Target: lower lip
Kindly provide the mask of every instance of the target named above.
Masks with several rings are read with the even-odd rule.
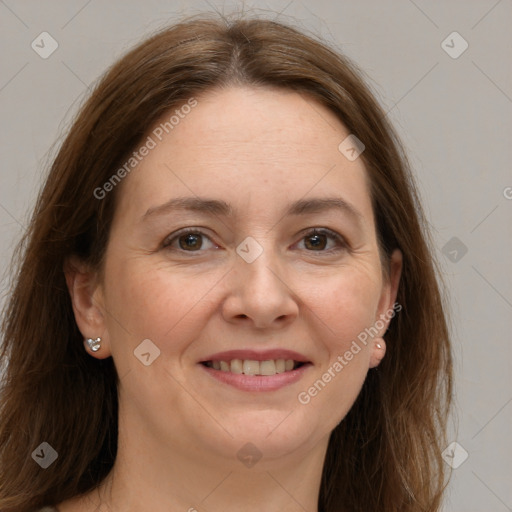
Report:
[[[228,384],[240,390],[257,392],[268,391],[274,391],[296,382],[300,379],[303,375],[313,364],[307,363],[297,369],[269,376],[263,376],[259,375],[255,376],[233,373],[214,369],[201,364],[199,365],[214,378],[226,384]]]

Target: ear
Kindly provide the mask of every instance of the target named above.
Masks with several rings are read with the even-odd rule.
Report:
[[[370,369],[378,366],[385,355],[386,349],[386,343],[383,337],[392,319],[401,306],[394,307],[397,295],[402,270],[403,260],[403,255],[399,249],[395,249],[390,257],[389,274],[384,284],[379,302],[377,315],[374,325],[378,332],[373,339],[373,345],[371,346],[370,365]]]
[[[71,299],[74,314],[77,325],[84,338],[101,338],[101,348],[97,352],[93,352],[84,341],[85,350],[91,355],[96,358],[101,359],[111,356],[111,353],[105,319],[106,319],[102,288],[98,282],[97,273],[93,271],[84,263],[76,257],[72,257],[67,260],[64,266],[64,272],[68,289]]]

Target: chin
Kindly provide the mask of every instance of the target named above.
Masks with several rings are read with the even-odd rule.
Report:
[[[253,411],[236,415],[230,422],[224,421],[223,426],[231,435],[223,435],[221,442],[216,443],[216,448],[223,450],[223,455],[242,452],[246,451],[250,452],[252,448],[244,448],[249,443],[255,447],[265,458],[280,458],[301,448],[306,448],[315,444],[329,432],[324,432],[318,424],[311,424],[312,410],[308,412],[309,420],[301,422],[301,415],[291,408],[287,410]]]

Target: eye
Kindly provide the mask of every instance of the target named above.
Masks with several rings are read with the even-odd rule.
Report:
[[[304,244],[304,248],[309,251],[318,252],[335,252],[341,250],[346,249],[347,245],[342,236],[335,232],[324,228],[319,229],[315,228],[305,234],[301,240]]]
[[[196,228],[185,228],[169,236],[162,245],[163,248],[175,251],[188,252],[199,252],[218,247],[204,232]],[[335,232],[324,228],[314,228],[306,233],[300,241],[299,244],[303,243],[303,248],[310,252],[319,252],[330,253],[339,251],[347,248],[347,244],[342,236]]]
[[[194,228],[186,228],[172,235],[164,241],[163,248],[180,251],[193,252],[200,252],[200,250],[215,248],[217,247],[206,234],[199,230]],[[210,244],[208,248],[208,243]]]

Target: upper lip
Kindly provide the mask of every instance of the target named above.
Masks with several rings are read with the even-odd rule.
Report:
[[[297,352],[283,349],[273,349],[261,351],[259,350],[242,350],[230,350],[213,354],[201,360],[200,362],[215,361],[230,361],[235,359],[260,361],[281,359],[298,361],[299,362],[310,362],[307,357]]]

